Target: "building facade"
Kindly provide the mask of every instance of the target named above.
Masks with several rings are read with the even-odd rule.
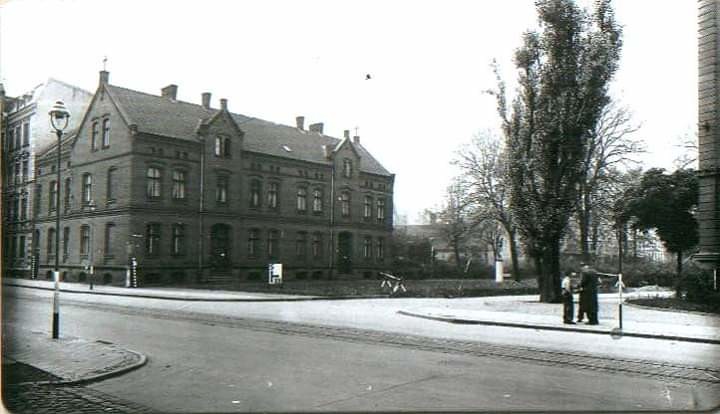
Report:
[[[56,150],[47,151],[38,163],[36,191],[41,194],[35,232],[41,243],[39,266],[42,277],[51,276],[54,263],[55,214],[61,214],[61,276],[70,281],[87,281],[91,268],[95,282],[124,284],[132,262],[136,264],[140,284],[167,284],[183,281],[227,282],[266,279],[268,263],[283,263],[285,279],[365,278],[386,267],[386,247],[392,230],[394,177],[347,130],[342,140],[324,135],[321,122],[305,129],[303,117],[297,117],[295,126],[281,125],[229,112],[226,100],[220,99],[220,108],[211,108],[211,94],[202,93],[200,105],[177,100],[177,85],[169,85],[157,96],[109,84],[109,73],[102,70],[97,90],[74,136],[65,142],[62,178],[69,185],[60,207],[41,200],[52,196]]]
[[[83,114],[86,110],[92,96],[88,91],[51,78],[39,85],[29,92],[17,97],[4,97],[2,133],[3,189],[3,274],[21,277],[33,276],[36,269],[33,252],[37,251],[37,241],[33,236],[35,184],[36,156],[56,141],[56,135],[51,130],[49,122],[48,112],[56,100],[63,100],[72,113]],[[71,119],[67,130],[76,129],[80,119]]]

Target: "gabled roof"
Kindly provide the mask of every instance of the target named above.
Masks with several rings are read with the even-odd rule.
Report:
[[[196,130],[200,121],[208,119],[217,113],[219,109],[207,109],[200,105],[179,101],[174,101],[164,97],[145,93],[107,84],[107,90],[129,125],[136,125],[138,132],[193,141],[196,142]],[[245,150],[285,158],[325,164],[330,164],[325,157],[323,146],[337,147],[342,140],[332,137],[239,114],[231,113],[233,118],[240,129],[245,133],[243,145]],[[361,171],[381,175],[392,175],[359,144],[353,144],[362,159]]]

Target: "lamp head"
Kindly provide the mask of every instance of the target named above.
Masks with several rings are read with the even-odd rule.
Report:
[[[64,101],[58,100],[53,106],[49,112],[52,127],[57,131],[61,132],[65,130],[69,123],[70,113],[63,102]]]

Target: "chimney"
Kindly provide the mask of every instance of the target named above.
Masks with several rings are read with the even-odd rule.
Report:
[[[344,137],[345,139],[349,139],[350,137],[350,130],[344,130]]]
[[[223,98],[221,98],[220,101],[221,106],[221,110],[226,111],[227,111],[227,99]]]
[[[171,99],[172,100],[176,100],[177,96],[177,94],[178,86],[174,84],[171,84],[161,89],[161,93],[162,97]]]
[[[99,72],[99,84],[102,85],[107,85],[109,82],[109,72],[104,70],[103,70]]]
[[[304,116],[297,116],[296,119],[296,126],[298,129],[303,130],[304,128]]]
[[[360,142],[360,136],[357,136],[357,135],[353,137],[353,142],[354,144],[358,144],[359,146]]]
[[[209,92],[205,92],[201,94],[202,98],[202,104],[203,108],[208,109],[210,109],[211,93]]]
[[[309,125],[309,131],[314,132],[316,132],[322,134],[323,132],[323,123],[317,123]]]

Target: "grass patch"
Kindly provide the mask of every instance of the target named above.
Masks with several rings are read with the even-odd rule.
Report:
[[[640,298],[636,299],[628,300],[629,303],[650,307],[672,310],[677,310],[695,312],[713,313],[714,314],[720,315],[720,303],[696,303],[685,300],[673,298]]]

